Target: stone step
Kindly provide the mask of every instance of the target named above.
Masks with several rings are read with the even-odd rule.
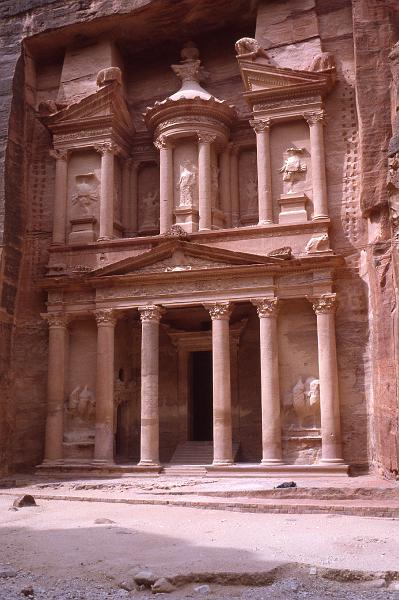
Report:
[[[178,445],[174,453],[170,462],[170,465],[208,465],[212,464],[213,458],[213,441],[187,441],[189,442],[184,442]],[[233,443],[233,460],[236,456],[239,448],[239,443]]]

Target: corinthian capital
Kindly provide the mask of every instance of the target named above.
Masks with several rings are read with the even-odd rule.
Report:
[[[103,141],[105,142],[101,142],[94,145],[94,149],[98,152],[102,154],[110,153],[116,155],[120,154],[120,150],[118,146],[113,142],[109,141]]]
[[[96,317],[97,326],[106,325],[110,325],[115,326],[117,319],[114,309],[106,308],[101,309],[94,310],[95,319]]]
[[[144,307],[140,307],[139,310],[141,322],[159,322],[161,318],[164,311],[162,307],[157,305],[149,305]]]
[[[207,133],[198,133],[198,138],[199,142],[204,143],[213,143],[216,139],[216,135],[211,134]]]
[[[67,159],[68,154],[68,150],[62,149],[52,149],[49,151],[49,155],[53,158],[57,160],[61,160],[66,161]]]
[[[314,125],[319,122],[320,122],[325,125],[325,112],[324,110],[320,110],[318,111],[314,111],[306,112],[304,113],[304,117],[307,122],[310,126]]]
[[[168,147],[168,141],[166,136],[162,135],[161,135],[154,141],[154,145],[158,150],[165,149]]]
[[[222,301],[224,302],[219,302],[204,304],[204,307],[208,310],[212,320],[220,319],[224,319],[228,320],[230,316],[231,312],[231,303],[227,301]]]
[[[316,315],[321,314],[334,313],[337,307],[337,303],[336,294],[324,294],[318,297],[308,297],[308,300],[312,303],[313,309]]]
[[[256,307],[259,318],[272,318],[277,317],[278,313],[278,298],[272,297],[274,298],[269,298],[251,299],[251,303]]]
[[[251,126],[255,131],[257,133],[259,133],[269,129],[271,124],[271,119],[266,119],[262,120],[250,120],[249,122]]]
[[[55,312],[51,313],[45,313],[40,316],[48,323],[49,328],[63,328],[67,327],[68,323],[68,317],[65,313],[61,312]]]

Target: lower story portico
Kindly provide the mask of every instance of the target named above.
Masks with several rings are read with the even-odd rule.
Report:
[[[253,465],[267,473],[284,468],[346,473],[341,440],[339,383],[335,334],[336,295],[333,288],[334,270],[342,259],[330,253],[300,259],[268,257],[217,249],[180,240],[169,240],[150,251],[97,270],[84,277],[49,278],[43,283],[48,291],[48,311],[44,316],[49,326],[48,405],[43,468],[84,466],[109,468],[118,463],[140,470],[160,470],[164,464],[184,461],[207,465],[207,470],[251,469]]]

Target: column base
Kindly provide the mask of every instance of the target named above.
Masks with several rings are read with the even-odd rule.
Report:
[[[312,217],[312,221],[320,221],[324,220],[329,219],[329,217],[326,213],[325,215],[315,215]]]
[[[258,225],[258,226],[262,226],[271,225],[273,224],[273,221],[269,220],[259,220]]]
[[[136,465],[139,467],[153,467],[157,468],[160,467],[160,463],[155,461],[147,460],[142,460]]]
[[[341,458],[328,458],[330,459],[324,458],[326,459],[322,458],[319,460],[319,464],[326,464],[324,465],[333,464],[345,464],[343,459]]]
[[[102,236],[98,238],[97,237],[97,242],[108,241],[110,241],[115,238],[112,236]]]
[[[223,460],[213,460],[212,465],[213,466],[227,466],[235,464],[233,463],[235,462],[231,459],[225,459],[227,460],[221,459]]]
[[[270,466],[277,465],[283,465],[285,464],[283,460],[281,459],[262,459],[260,464],[263,465]]]
[[[206,231],[212,231],[212,230],[211,226],[207,227],[202,227],[200,226],[198,230],[199,232]]]

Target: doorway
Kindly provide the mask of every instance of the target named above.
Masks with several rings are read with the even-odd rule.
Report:
[[[190,353],[190,399],[189,422],[189,436],[190,441],[212,441],[213,437],[213,401],[212,378],[212,351],[197,351]]]

